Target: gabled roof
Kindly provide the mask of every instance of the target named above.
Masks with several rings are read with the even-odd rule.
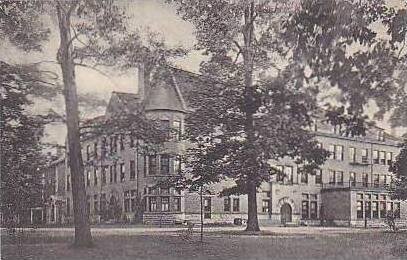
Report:
[[[168,67],[158,68],[153,77],[148,90],[146,90],[147,96],[145,102],[145,110],[173,110],[177,111],[186,112],[187,108],[181,93],[177,85],[172,71]]]
[[[118,92],[113,92],[106,110],[106,116],[110,116],[120,112],[132,113],[136,113],[143,110],[147,111],[158,110],[171,110],[175,111],[186,112],[191,110],[191,105],[189,101],[194,95],[193,90],[202,86],[210,83],[204,76],[173,67],[169,66],[164,66],[157,69],[154,74],[151,82],[149,88],[145,90],[146,96],[144,99],[137,94]]]
[[[176,85],[179,90],[180,94],[184,101],[185,105],[189,110],[193,108],[191,100],[195,97],[195,90],[206,87],[207,86],[216,84],[214,80],[213,80],[200,74],[198,74],[173,67],[169,67],[172,73],[174,81]]]
[[[143,103],[142,100],[138,94],[131,93],[117,92],[113,91],[106,110],[106,116],[111,116],[115,114],[116,113],[124,113],[122,112],[131,113],[136,113],[141,111],[143,107]]]

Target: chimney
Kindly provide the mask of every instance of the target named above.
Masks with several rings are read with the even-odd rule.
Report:
[[[138,94],[142,100],[145,100],[148,93],[149,87],[150,73],[146,71],[144,63],[140,63],[138,66]]]
[[[64,155],[64,151],[63,147],[58,146],[56,150],[56,154],[58,158],[60,158]]]
[[[395,127],[391,127],[390,130],[390,134],[393,136],[397,136],[397,132],[398,132],[396,128]]]

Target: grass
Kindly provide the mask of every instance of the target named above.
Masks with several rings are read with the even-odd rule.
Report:
[[[190,240],[184,240],[175,232],[158,232],[146,234],[94,234],[95,247],[83,249],[74,249],[70,247],[72,241],[69,234],[55,236],[46,232],[28,234],[20,244],[6,236],[2,236],[2,259],[86,259],[215,259],[407,259],[407,248],[405,244],[407,233],[401,232],[397,233],[383,232],[346,233],[324,232],[316,234],[280,234],[276,232],[269,232],[265,231],[255,235],[240,231],[230,231],[226,232],[213,232],[205,234],[203,245],[199,241],[199,234],[195,234]]]

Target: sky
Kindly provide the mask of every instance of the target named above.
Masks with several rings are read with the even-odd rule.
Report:
[[[125,8],[126,12],[130,17],[130,28],[149,27],[152,31],[159,32],[164,38],[167,44],[171,46],[181,46],[191,50],[195,42],[194,31],[193,25],[181,19],[177,14],[173,6],[167,4],[162,0],[126,0],[121,3]],[[76,67],[76,77],[78,88],[78,92],[82,94],[90,94],[105,100],[107,103],[112,91],[137,93],[137,72],[135,69],[124,72],[111,69],[103,69],[105,75],[91,69],[80,67]],[[49,70],[60,74],[59,65],[54,63],[59,43],[55,18],[51,17],[43,21],[51,26],[51,33],[50,40],[44,44],[42,53],[25,53],[4,41],[0,41],[0,55],[6,62],[15,63],[26,63],[41,62],[41,68],[45,70]],[[204,58],[198,51],[191,51],[187,56],[175,62],[176,65],[190,71],[195,72],[199,71],[199,64]],[[46,127],[46,137],[44,138],[46,142],[63,144],[65,139],[66,133],[65,126],[58,124],[53,124]],[[50,102],[46,102],[42,100],[34,105],[33,112],[41,113],[51,108],[60,113],[63,113],[64,104],[61,97]],[[97,116],[105,111],[87,111],[85,117],[90,117]],[[378,122],[378,126],[389,127],[385,122]],[[399,0],[391,0],[391,5],[398,5]]]
[[[164,38],[166,43],[170,46],[181,46],[191,50],[195,42],[195,38],[193,32],[193,26],[189,23],[183,20],[176,14],[176,10],[170,5],[158,0],[128,0],[121,3],[125,8],[126,13],[130,18],[130,28],[144,28],[149,27],[152,31],[160,33]],[[137,70],[119,71],[112,69],[103,69],[103,74],[92,69],[76,66],[76,78],[79,94],[90,94],[108,101],[112,91],[137,93]],[[47,18],[43,21],[51,27],[51,33],[49,41],[45,42],[41,53],[30,52],[26,53],[16,48],[5,41],[0,41],[0,55],[5,62],[16,63],[32,63],[41,62],[41,69],[45,70],[49,70],[60,74],[60,70],[59,65],[55,63],[59,42],[56,21],[51,18]],[[46,142],[63,144],[65,139],[66,133],[65,126],[57,123],[48,125],[46,129],[46,137],[44,138]],[[203,58],[197,51],[191,51],[188,56],[174,62],[176,65],[193,72],[199,71],[199,65]],[[38,101],[33,109],[33,113],[40,113],[48,111],[51,108],[59,113],[63,113],[64,106],[62,96],[50,103],[43,100]],[[87,111],[85,117],[93,117],[105,111],[95,111],[91,112]]]

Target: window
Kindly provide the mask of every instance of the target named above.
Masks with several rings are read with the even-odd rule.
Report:
[[[373,177],[373,181],[374,187],[379,187],[379,175],[378,174],[374,174]]]
[[[374,150],[373,153],[373,163],[375,164],[379,164],[379,152],[378,150]]]
[[[173,208],[174,206],[174,211],[181,211],[181,198],[179,197],[174,197],[173,200],[174,198],[174,203]]]
[[[239,198],[234,198],[233,201],[233,211],[235,212],[239,212],[240,210],[240,202]]]
[[[67,216],[70,216],[71,214],[71,206],[70,199],[69,196],[66,200],[67,205],[66,206]],[[52,215],[54,215],[53,213]]]
[[[352,187],[356,186],[356,173],[352,172],[350,172],[349,180],[350,184],[351,188]]]
[[[122,163],[120,165],[120,181],[123,182],[125,181],[125,165],[126,164]]]
[[[370,219],[372,216],[372,212],[371,203],[370,201],[366,201],[365,204],[365,218]]]
[[[99,212],[98,199],[98,195],[95,194],[94,197],[94,212],[97,213]]]
[[[117,148],[118,136],[114,136],[113,139],[113,152],[117,152]]]
[[[359,219],[363,219],[363,201],[357,201],[357,218]]]
[[[168,175],[169,173],[169,161],[170,163],[169,155],[167,154],[162,154],[160,160],[160,171],[162,175]]]
[[[317,169],[315,175],[315,183],[318,184],[322,184],[322,169]]]
[[[161,188],[160,190],[161,194],[169,194],[170,192],[170,188]]]
[[[336,183],[340,185],[343,185],[343,172],[341,171],[336,171],[335,173]]]
[[[387,186],[387,175],[380,175],[380,183],[385,186]]]
[[[107,166],[102,166],[101,169],[101,185],[106,185],[106,174]]]
[[[343,146],[341,145],[336,145],[335,148],[335,159],[338,160],[343,161],[344,158],[343,153]]]
[[[372,217],[377,219],[379,217],[378,208],[378,203],[377,201],[373,201],[372,204]]]
[[[387,210],[386,208],[387,212],[393,212],[393,202],[387,202]]]
[[[109,175],[109,179],[110,183],[113,183],[113,179],[114,167],[113,165],[110,166]]]
[[[157,201],[156,197],[149,197],[149,210],[150,212],[154,212],[157,211]]]
[[[284,169],[285,175],[287,179],[288,183],[293,183],[293,167],[291,166],[285,166]]]
[[[173,165],[174,169],[173,170],[174,174],[180,174],[181,172],[181,158],[182,157],[178,156],[173,160]]]
[[[387,158],[387,163],[388,165],[392,165],[393,155],[393,153],[391,152],[387,152],[386,157],[387,157],[386,160]]]
[[[106,194],[102,193],[100,196],[100,211],[105,212],[107,208],[107,205]]]
[[[87,208],[86,210],[88,215],[90,215],[90,207],[91,209],[90,196],[89,195],[85,196],[87,197],[86,203],[87,202],[86,204]]]
[[[136,161],[132,160],[130,162],[130,180],[134,180],[136,175],[135,162]]]
[[[205,199],[204,197],[204,218],[206,219],[210,219],[211,217],[211,199],[210,197],[206,197]]]
[[[368,149],[362,149],[362,163],[366,164],[367,162],[368,164]]]
[[[394,217],[396,218],[400,218],[400,203],[398,202],[394,202]]]
[[[350,147],[349,150],[349,158],[350,162],[356,162],[356,148],[352,147]]]
[[[302,200],[302,219],[309,219],[309,202],[308,200],[304,200],[303,202]]]
[[[130,140],[130,147],[133,148],[134,146],[134,139],[133,134],[132,132],[129,136]]]
[[[86,148],[86,160],[89,161],[90,159],[90,145],[87,145]]]
[[[329,184],[335,184],[335,171],[331,170],[329,170]]]
[[[71,190],[71,176],[69,175],[67,175],[66,180],[66,190],[69,191]]]
[[[131,212],[135,212],[136,210],[136,205],[137,195],[137,191],[135,190],[131,190],[130,196],[131,204],[131,209],[130,207]]]
[[[282,182],[284,179],[284,167],[282,166],[277,166],[275,167],[277,171],[277,178],[276,176],[277,181]]]
[[[311,201],[310,204],[310,218],[313,219],[317,219],[317,202],[315,201]]]
[[[105,158],[107,153],[106,147],[107,145],[106,137],[103,137],[102,142],[101,150],[101,154],[102,158]]]
[[[368,180],[369,178],[368,173],[363,173],[362,178],[362,183],[364,187],[368,187],[369,180]]]
[[[262,203],[262,212],[268,212],[272,211],[270,209],[270,200],[263,200]]]
[[[334,125],[333,128],[333,132],[336,134],[340,134],[341,132],[341,125]]]
[[[226,212],[230,212],[231,208],[231,200],[228,196],[227,198],[224,198],[224,211]]]
[[[329,159],[335,159],[335,145],[331,145],[333,144],[329,145]]]
[[[165,212],[168,211],[169,211],[169,197],[161,197],[161,211]]]
[[[121,151],[124,150],[125,146],[124,145],[124,140],[125,138],[123,134],[120,134],[120,149]]]
[[[385,136],[384,131],[378,131],[378,140],[381,141],[385,141]]]
[[[90,183],[91,181],[90,182],[91,174],[90,170],[87,170],[86,177],[86,186],[90,187],[88,186],[90,186]]]
[[[155,155],[150,155],[148,158],[149,175],[156,175],[157,173],[157,156]]]
[[[380,151],[379,154],[380,164],[385,165],[386,165],[386,152],[382,151]]]
[[[380,209],[379,207],[380,211],[380,217],[382,218],[386,218],[386,202],[384,201],[380,201],[379,203]]]
[[[130,210],[130,191],[125,191],[124,194],[124,212],[129,212]]]
[[[112,154],[114,151],[114,138],[112,135],[109,139],[110,141],[110,153]]]
[[[160,129],[165,132],[165,137],[168,139],[170,136],[170,121],[168,120],[160,120]]]
[[[302,196],[301,213],[302,219],[316,219],[318,218],[317,209],[318,205],[317,200],[317,195],[315,194],[311,194],[303,193]]]
[[[173,134],[173,139],[176,140],[180,140],[181,136],[181,121],[175,120],[173,122],[173,130],[172,128]]]
[[[307,184],[308,182],[308,173],[304,171],[306,170],[302,169],[299,169],[301,176],[301,183],[303,183]]]
[[[114,183],[117,183],[117,165],[115,162],[114,167]]]
[[[144,155],[143,162],[143,176],[146,177],[148,169],[148,160],[146,155]]]
[[[98,167],[94,167],[94,186],[97,186],[98,184],[97,168]]]
[[[335,145],[331,144],[329,147],[329,150],[330,154],[329,158],[332,159],[343,161],[344,158],[343,153],[343,146],[341,145]]]
[[[98,143],[96,142],[94,142],[94,150],[93,148],[94,152],[94,158],[97,158],[98,152],[97,153],[98,149]]]

